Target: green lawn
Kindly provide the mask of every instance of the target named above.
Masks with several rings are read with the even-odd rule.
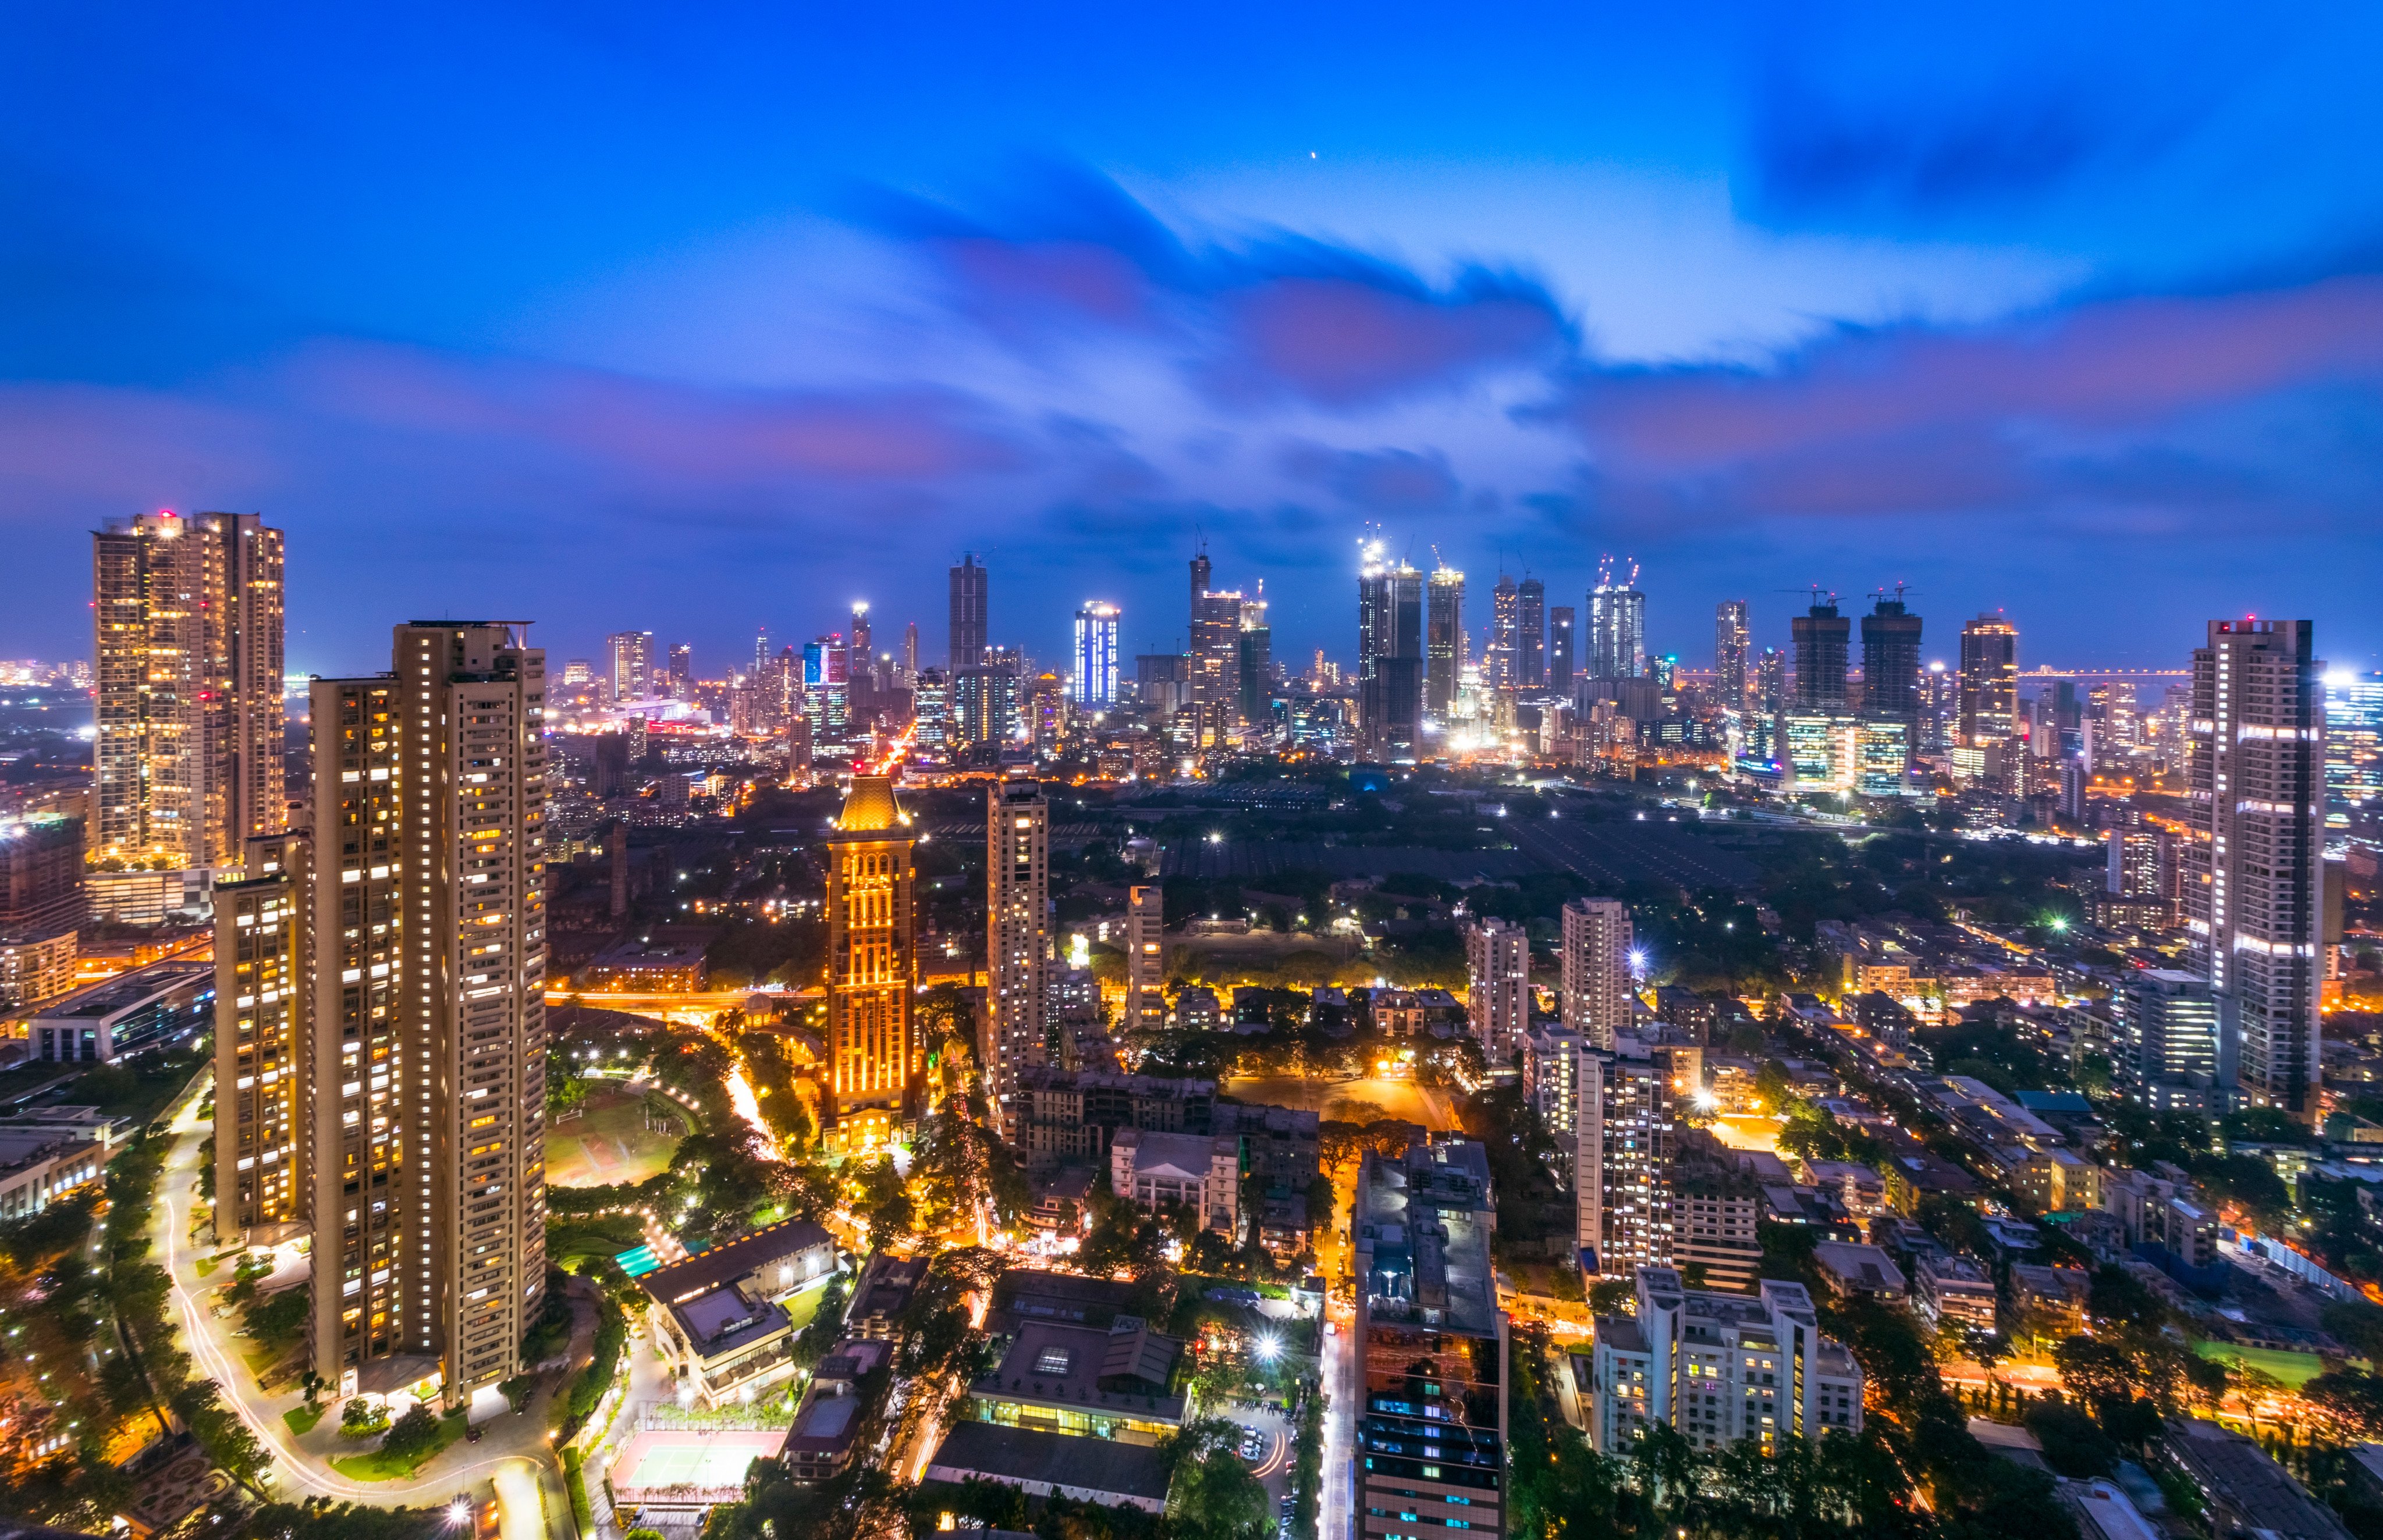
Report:
[[[369,1482],[389,1480],[411,1475],[449,1446],[462,1438],[467,1423],[468,1409],[461,1409],[441,1420],[438,1445],[417,1460],[411,1463],[400,1462],[377,1449],[369,1453],[333,1460],[329,1462],[334,1470],[354,1480]]]
[[[2290,1389],[2297,1390],[2324,1370],[2323,1360],[2316,1354],[2246,1347],[2205,1338],[2195,1344],[2195,1350],[2203,1358],[2223,1362],[2236,1361],[2270,1375]]]
[[[303,1403],[284,1413],[284,1420],[295,1435],[303,1436],[317,1425],[326,1413],[327,1408],[320,1403],[310,1405]]]
[[[796,1332],[803,1331],[815,1317],[827,1290],[828,1282],[834,1275],[830,1275],[783,1301]]]

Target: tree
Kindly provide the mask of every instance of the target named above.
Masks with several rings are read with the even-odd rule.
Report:
[[[2133,1357],[2113,1340],[2074,1336],[2056,1344],[2052,1354],[2064,1386],[2076,1396],[2093,1405],[2131,1400],[2138,1375]]]
[[[413,1468],[426,1460],[442,1446],[440,1419],[425,1405],[418,1403],[391,1423],[382,1441],[381,1451],[392,1460]]]
[[[1274,1528],[1266,1490],[1237,1456],[1240,1427],[1225,1418],[1203,1418],[1187,1424],[1158,1446],[1173,1472],[1167,1509],[1179,1540],[1263,1540]]]
[[[2383,1435],[2383,1378],[2355,1370],[2345,1369],[2320,1374],[2303,1387],[2302,1397],[2319,1416],[2361,1439],[2371,1440]]]

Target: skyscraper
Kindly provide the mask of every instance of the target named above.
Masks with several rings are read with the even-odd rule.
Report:
[[[1616,579],[1611,557],[1601,558],[1598,580],[1588,594],[1588,650],[1583,668],[1591,679],[1639,678],[1645,671],[1645,595],[1636,588],[1637,568],[1634,563],[1626,577]]]
[[[1560,966],[1562,1024],[1599,1049],[1611,1052],[1618,1034],[1629,1031],[1633,1022],[1633,926],[1626,905],[1611,898],[1584,898],[1569,902],[1562,907]]]
[[[1908,612],[1899,588],[1895,598],[1878,597],[1871,613],[1861,619],[1864,684],[1861,714],[1871,721],[1901,722],[1905,726],[1907,745],[1919,745],[1921,719],[1920,681],[1921,618]]]
[[[1270,627],[1266,622],[1266,603],[1262,599],[1243,602],[1241,624],[1235,639],[1237,653],[1235,671],[1239,695],[1238,706],[1241,721],[1253,727],[1263,727],[1272,722],[1273,687]]]
[[[1006,1138],[1014,1136],[1018,1127],[1017,1075],[1025,1067],[1048,1062],[1044,1016],[1047,944],[1049,806],[1040,782],[1012,779],[994,783],[988,790],[987,861],[987,1005],[989,1040],[983,1058],[995,1102],[995,1116]]]
[[[2383,672],[2338,671],[2326,678],[2327,826],[2329,843],[2355,838],[2372,842],[2377,836],[2376,820],[2383,815]]]
[[[623,632],[607,636],[609,682],[613,699],[620,701],[646,698],[650,692],[653,651],[653,632]]]
[[[855,601],[852,608],[845,678],[854,694],[866,697],[873,688],[873,645],[871,628],[868,616],[869,607],[866,601]]]
[[[902,658],[902,681],[905,688],[913,688],[920,671],[919,634],[917,622],[906,622]]]
[[[1574,610],[1568,606],[1559,606],[1550,610],[1549,671],[1549,689],[1559,696],[1570,696],[1574,672]]]
[[[429,1281],[426,1293],[405,1309],[414,1352],[438,1356],[451,1401],[516,1374],[523,1332],[541,1311],[545,1226],[545,659],[517,622],[415,622],[395,628],[400,758],[399,918],[401,1072],[392,1076],[391,1117],[414,1123],[404,1171],[417,1220],[406,1254],[389,1259]],[[373,864],[352,867],[345,836],[337,857],[343,888],[352,870],[369,881]],[[327,843],[315,852],[318,880],[327,885],[335,865]]]
[[[1824,604],[1817,597],[1805,614],[1790,618],[1795,673],[1794,709],[1805,714],[1836,714],[1846,711],[1851,621],[1841,615],[1833,594]]]
[[[428,1033],[421,1020],[449,968],[435,950],[424,979],[425,950],[405,924],[409,918],[434,932],[423,868],[412,859],[426,844],[419,815],[409,819],[406,797],[426,797],[433,758],[423,694],[393,677],[314,681],[310,686],[312,819],[305,847],[291,842],[280,864],[290,878],[312,882],[296,907],[303,935],[288,937],[310,972],[291,1033],[311,1136],[303,1141],[304,1217],[313,1223],[310,1339],[314,1370],[344,1393],[419,1349],[424,1325],[434,1322],[423,1238],[464,1217],[419,1188],[425,1100],[438,1133],[452,1128],[463,1103],[459,1089],[436,1081],[429,1059],[413,1056]],[[219,1150],[226,1067],[226,1025],[238,1025],[244,990],[227,997],[219,962],[217,1072]],[[529,1048],[527,1015],[542,993],[517,998],[522,1050]],[[543,1175],[522,1150],[518,1173],[525,1182]],[[543,1044],[522,1070],[535,1066],[542,1111]],[[482,841],[456,839],[451,847],[457,861]],[[258,1016],[260,1058],[270,1018]],[[515,1037],[511,1012],[498,1038]]]
[[[1513,578],[1501,572],[1494,591],[1489,643],[1484,660],[1482,681],[1486,688],[1512,692],[1519,685],[1519,593]]]
[[[828,844],[831,855],[827,884],[830,1112],[833,1127],[823,1130],[832,1149],[856,1153],[885,1145],[908,1114],[915,1078],[923,1066],[911,1013],[917,971],[914,846],[910,818],[895,797],[892,774],[856,773]]]
[[[1074,697],[1080,705],[1103,708],[1114,704],[1117,697],[1117,633],[1121,610],[1116,605],[1090,600],[1075,613],[1074,640]]]
[[[690,644],[677,644],[669,648],[668,662],[669,693],[673,699],[691,700],[694,684]]]
[[[283,776],[284,536],[253,514],[202,513],[188,519],[163,511],[94,535],[95,718],[93,856],[138,866],[162,861],[186,870],[236,865],[250,836],[278,832],[286,824],[288,803]]]
[[[1413,758],[1419,750],[1426,688],[1424,574],[1402,561],[1393,565],[1387,561],[1380,541],[1363,547],[1359,587],[1359,704],[1362,737],[1367,753],[1381,758]]]
[[[1159,1029],[1164,1023],[1167,1010],[1163,989],[1165,965],[1163,893],[1157,885],[1138,885],[1128,889],[1126,1001],[1120,1029],[1125,1031]]]
[[[1509,1066],[1530,1024],[1529,941],[1523,928],[1491,918],[1463,928],[1468,967],[1468,1024],[1489,1066]]]
[[[217,1236],[228,1241],[267,1245],[300,1228],[310,1210],[302,1152],[310,1143],[302,1124],[309,1110],[305,1071],[310,1060],[306,906],[311,896],[305,835],[264,836],[251,842],[242,860],[242,880],[216,883],[216,1001],[215,1152]]]
[[[1457,697],[1465,581],[1463,572],[1442,565],[1432,571],[1428,581],[1426,629],[1424,708],[1429,719],[1444,724],[1449,719]]]
[[[1962,746],[1981,748],[2010,740],[2017,733],[2018,694],[2017,631],[2015,625],[1999,615],[1982,614],[1963,626],[1958,686],[1958,733]]]
[[[1401,560],[1394,564],[1387,561],[1381,542],[1374,541],[1363,548],[1359,583],[1358,670],[1360,681],[1374,676],[1378,659],[1397,657],[1423,659],[1425,655],[1423,589],[1424,574]]]
[[[2252,1105],[2273,1107],[2305,1124],[2317,1121],[2319,1073],[2325,730],[2321,665],[2314,656],[2311,622],[2248,620],[2209,622],[2206,647],[2194,650],[2187,804],[2186,905],[2192,958],[2217,1000],[2221,1029],[2220,1078]]]
[[[228,887],[218,920],[216,1179],[230,1225],[248,1234],[278,1235],[303,1220],[313,1224],[312,1364],[341,1395],[416,1381],[429,1360],[450,1405],[516,1374],[525,1324],[539,1313],[545,1283],[545,661],[516,622],[421,622],[394,629],[394,675],[312,685],[314,821],[309,831],[252,841],[246,880]]]
[[[241,880],[216,887],[216,1168],[218,1234],[258,1244],[312,1226],[314,1282],[306,1329],[312,1367],[340,1395],[352,1392],[377,1361],[435,1354],[445,1337],[431,1259],[452,1252],[451,1233],[468,1215],[428,1178],[431,1145],[454,1142],[463,1101],[429,1059],[407,1052],[426,1042],[449,955],[403,944],[409,912],[428,934],[438,928],[425,906],[436,902],[420,861],[421,818],[408,821],[405,795],[425,799],[454,769],[436,751],[436,725],[394,675],[373,680],[315,680],[310,689],[312,820],[305,828],[250,840]],[[515,1221],[535,1217],[542,1241],[542,1202],[519,1189],[543,1169],[533,1129],[510,1127],[496,1160]],[[531,1103],[543,1112],[542,1043],[528,1097],[472,1098],[509,1126]],[[481,844],[507,844],[502,828],[494,841],[452,839],[438,856],[451,868]],[[523,1045],[501,1025],[491,1043],[501,1058]],[[526,1004],[509,978],[495,992]]]
[[[1536,577],[1526,576],[1518,586],[1516,654],[1519,688],[1531,691],[1544,690],[1547,684],[1545,584]]]
[[[1725,709],[1744,711],[1749,704],[1747,659],[1750,640],[1747,602],[1743,600],[1723,600],[1717,605],[1715,644],[1717,701]]]
[[[982,664],[988,641],[988,581],[986,569],[976,563],[972,554],[964,554],[962,563],[950,568],[948,625],[949,666],[954,672]]]
[[[1637,1265],[1670,1262],[1673,1246],[1672,1180],[1676,1100],[1672,1084],[1672,1052],[1660,1048],[1649,1051],[1626,1030],[1598,1052],[1580,1055],[1574,1168],[1578,1242],[1603,1276],[1628,1276]]]

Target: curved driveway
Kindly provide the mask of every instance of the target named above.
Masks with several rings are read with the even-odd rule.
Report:
[[[216,1382],[225,1403],[234,1411],[270,1455],[275,1487],[286,1501],[317,1496],[377,1507],[435,1506],[499,1475],[507,1466],[528,1467],[528,1481],[516,1471],[497,1481],[503,1540],[537,1540],[549,1532],[548,1517],[537,1509],[519,1511],[551,1484],[545,1479],[552,1460],[537,1421],[508,1417],[490,1422],[484,1444],[501,1441],[502,1446],[466,1465],[451,1465],[443,1456],[414,1477],[368,1483],[347,1479],[299,1447],[282,1414],[302,1398],[291,1393],[263,1398],[225,1325],[211,1315],[204,1302],[208,1286],[196,1271],[200,1253],[188,1240],[200,1161],[208,1148],[212,1127],[196,1116],[209,1082],[203,1078],[172,1111],[168,1136],[172,1140],[160,1181],[162,1200],[151,1220],[153,1238],[171,1277],[170,1304],[200,1375]]]

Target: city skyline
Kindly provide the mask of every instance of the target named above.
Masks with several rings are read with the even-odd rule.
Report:
[[[2342,75],[2360,50],[2337,23],[2084,25],[2049,12],[2004,14],[1981,35],[1943,18],[1797,28],[1730,13],[1691,31],[1666,18],[1484,21],[1456,45],[1315,16],[1244,29],[1228,13],[1158,47],[1142,26],[1088,28],[1064,61],[956,15],[921,40],[856,21],[826,44],[777,18],[711,19],[692,54],[646,22],[507,25],[434,47],[449,18],[425,12],[387,46],[357,47],[353,23],[210,32],[170,18],[120,38],[57,18],[24,39],[25,85],[0,112],[19,165],[19,325],[0,338],[0,384],[19,431],[0,441],[0,518],[31,592],[0,623],[0,653],[44,653],[73,634],[82,534],[158,507],[258,512],[293,537],[292,593],[290,629],[292,665],[337,676],[370,661],[378,614],[525,613],[584,628],[558,654],[631,624],[729,657],[796,592],[871,599],[882,617],[932,617],[939,569],[966,549],[1066,597],[995,622],[1031,652],[1060,655],[1070,604],[1096,595],[1154,621],[1181,558],[1204,535],[1220,570],[1268,576],[1278,657],[1335,643],[1350,541],[1377,521],[1415,565],[1535,572],[1574,604],[1603,552],[1644,565],[1651,647],[1691,657],[1715,601],[1762,596],[1815,580],[1854,594],[1903,581],[1931,615],[2006,608],[2046,656],[2080,666],[2169,659],[2209,615],[2310,615],[2340,664],[2371,666],[2382,639],[2355,586],[2382,473],[2364,450],[2383,364],[2383,291],[2368,260],[2383,178],[2345,150],[2372,109]],[[121,83],[217,68],[247,78],[272,119],[189,117]],[[432,124],[375,103],[470,102]],[[847,528],[898,528],[899,566]],[[1401,80],[1421,74],[1446,109],[1419,114]]]

